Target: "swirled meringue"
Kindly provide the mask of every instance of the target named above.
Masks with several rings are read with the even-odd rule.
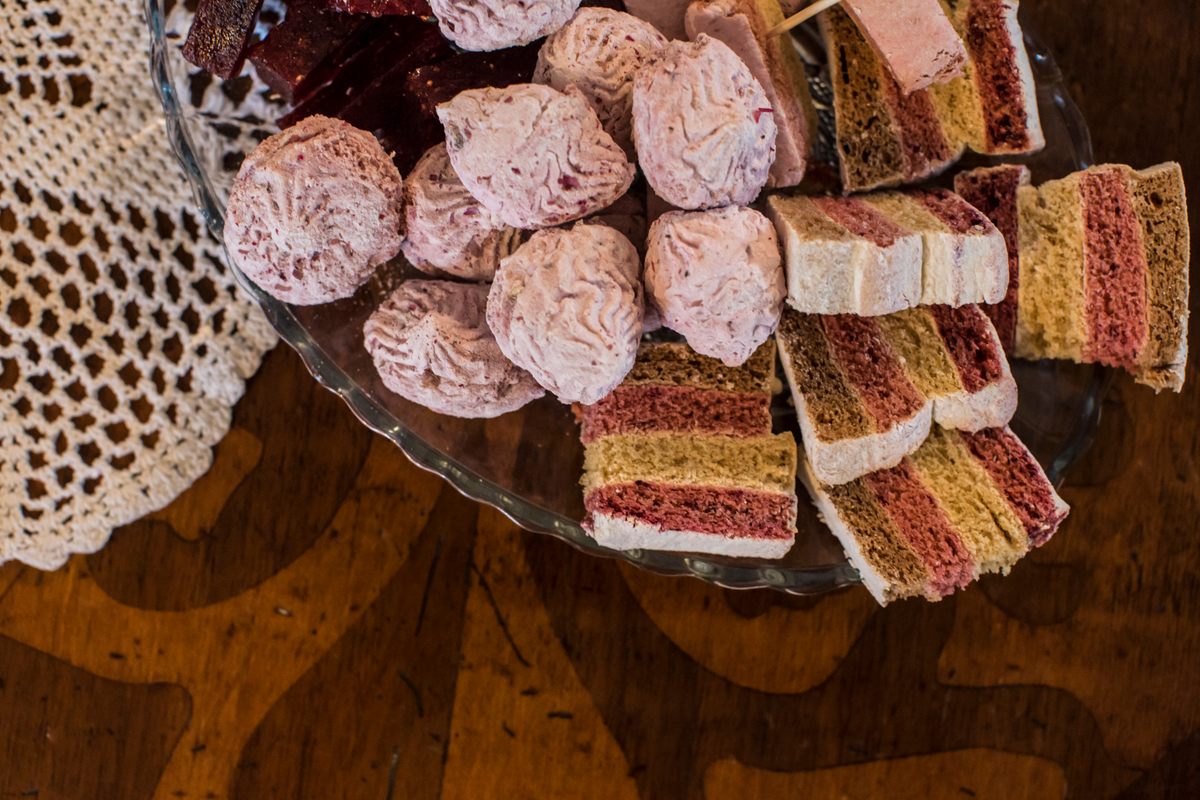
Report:
[[[464,91],[436,109],[446,133],[448,154],[456,173],[473,196],[507,226],[526,229],[547,227],[578,219],[608,206],[629,189],[636,170],[603,127],[582,92],[571,86],[564,92],[539,84],[518,84],[503,88],[488,88]]]
[[[603,127],[629,156],[634,156],[632,140],[632,92],[634,75],[656,57],[668,41],[652,24],[631,15],[605,8],[588,7],[582,9],[562,28],[548,38],[540,49],[533,81],[563,90],[572,85],[578,87],[597,113]]]
[[[224,240],[231,259],[240,270],[266,292],[288,304],[307,305],[325,303],[351,296],[372,274],[376,267],[394,257],[400,250],[403,229],[401,176],[375,137],[344,122],[319,115],[310,117],[262,142],[245,159],[234,182],[226,209]]]
[[[405,256],[418,269],[436,275],[448,275],[464,279],[490,281],[501,259],[515,251],[520,243],[520,232],[506,226],[496,218],[469,193],[451,166],[445,146],[442,142],[426,152],[405,180],[404,187],[407,236],[401,248]]]
[[[644,278],[649,304],[658,310],[664,325],[684,336],[694,351],[720,360],[730,367],[742,365],[776,329],[782,312],[786,288],[779,245],[774,227],[765,216],[749,208],[733,206],[707,211],[666,213],[653,223],[649,234]]]
[[[411,279],[399,287],[370,317],[364,327],[364,343],[387,389],[442,414],[471,418],[492,418],[519,408],[545,394],[531,376],[505,358],[486,323],[487,285]]]
[[[653,190],[670,204],[689,210],[753,202],[766,183],[775,156],[776,124],[765,92],[748,68],[726,44],[701,33],[694,42],[671,41],[661,52],[659,59],[636,74],[633,95],[633,134],[640,164]]]
[[[488,297],[487,320],[503,353],[511,360],[529,371],[537,381],[564,402],[596,403],[618,385],[634,364],[642,331],[644,310],[637,251],[625,236],[606,225],[582,223],[568,229],[553,229],[536,232],[517,252],[502,262]]]
[[[443,35],[465,50],[490,51],[527,44],[562,27],[577,10],[581,0],[428,0]]]

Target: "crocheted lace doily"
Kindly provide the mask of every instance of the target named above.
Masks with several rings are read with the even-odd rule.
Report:
[[[223,262],[222,248],[206,231],[180,167],[171,153],[147,65],[148,39],[140,0],[20,0],[0,3],[0,119],[5,120],[0,167],[0,562],[15,559],[46,570],[61,565],[72,552],[95,552],[116,527],[167,504],[209,468],[212,448],[228,430],[232,407],[276,337],[257,307],[241,294]],[[199,114],[232,114],[234,107],[261,101],[255,92],[235,101],[217,85],[195,81],[191,99]],[[186,31],[186,19],[170,21]]]

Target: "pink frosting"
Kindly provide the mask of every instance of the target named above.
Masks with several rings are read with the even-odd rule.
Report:
[[[590,102],[605,129],[629,156],[634,155],[632,140],[632,92],[634,75],[656,57],[668,41],[654,26],[636,17],[609,9],[589,7],[581,9],[567,25],[549,37],[540,50],[533,82],[547,84],[561,91],[575,85]]]
[[[528,370],[538,382],[564,402],[596,403],[615,388],[634,365],[643,323],[643,302],[637,251],[624,235],[605,225],[583,223],[568,229],[554,229],[537,232],[514,254],[503,261],[488,298],[487,320],[502,350],[509,359]]]
[[[427,151],[405,181],[405,215],[408,235],[401,248],[405,256],[416,268],[433,274],[443,274],[471,280],[490,281],[502,258],[513,252],[520,243],[520,232],[503,225],[467,191],[450,164],[444,142]]]
[[[539,84],[517,84],[504,88],[487,88],[465,91],[436,109],[446,133],[448,152],[455,171],[472,195],[506,225],[530,229],[557,225],[589,215],[613,203],[630,188],[636,169],[606,131],[585,96],[574,86],[563,92]]]
[[[351,296],[373,273],[376,268],[399,253],[403,236],[402,180],[398,171],[374,137],[342,121],[314,115],[262,142],[245,160],[230,191],[223,239],[235,266],[265,291],[284,302],[300,305],[321,304]]]
[[[964,45],[938,0],[845,0],[843,6],[887,65],[906,94],[962,74],[967,55]]]
[[[465,50],[480,51],[493,51],[526,44],[553,32],[563,26],[577,10],[581,0],[428,0],[438,20],[439,27],[444,36]]]
[[[364,327],[364,342],[386,387],[391,391],[440,413],[461,417],[491,418],[514,410],[542,396],[545,392],[528,373],[511,363],[502,353],[485,321],[488,286],[444,281],[412,280],[403,284],[370,317]]]
[[[646,291],[666,326],[683,335],[694,351],[720,360],[729,366],[740,366],[777,329],[787,288],[775,229],[768,219],[754,209],[732,206],[715,210],[692,212],[667,212],[652,224],[648,240],[645,274]]]
[[[663,49],[661,59],[637,74],[634,85],[634,139],[642,169],[655,192],[670,204],[689,210],[753,202],[765,185],[775,156],[776,126],[773,110],[759,81],[727,45],[702,33],[695,42],[672,42]]]

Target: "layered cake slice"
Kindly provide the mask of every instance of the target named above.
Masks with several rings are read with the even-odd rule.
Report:
[[[931,88],[931,95],[940,117],[951,135],[976,152],[988,154],[1033,153],[1046,145],[1038,111],[1035,82],[1018,19],[1018,0],[945,0],[951,11],[950,16],[965,42],[969,56],[964,77]]]
[[[1001,300],[1008,284],[1008,258],[1003,236],[988,218],[952,192],[937,190],[914,192],[887,192],[848,197],[771,196],[766,205],[785,249],[789,305],[805,313],[881,315],[923,304],[960,305]]]
[[[1101,165],[1034,188],[1010,167],[969,172],[956,182],[975,197],[998,225],[1008,227],[1019,269],[1007,303],[995,315],[1012,321],[1012,353],[1021,358],[1057,358],[1124,368],[1138,381],[1158,390],[1182,388],[1187,351],[1189,236],[1185,190],[1180,165],[1171,162],[1139,171],[1123,165]]]
[[[794,544],[797,507],[795,490],[797,447],[791,434],[772,435],[770,405],[775,356],[774,345],[768,341],[742,367],[728,368],[718,360],[698,355],[683,344],[643,344],[636,364],[624,382],[599,403],[577,408],[585,454],[583,485],[587,516],[583,525],[600,545],[618,550],[651,549],[765,558],[781,558]]]
[[[695,0],[687,10],[685,21],[687,33],[692,40],[702,33],[724,42],[744,61],[764,89],[770,105],[759,112],[773,114],[776,125],[776,156],[771,168],[768,187],[788,187],[798,185],[804,177],[812,137],[817,129],[816,113],[812,103],[804,66],[789,37],[768,34],[769,30],[784,19],[779,0]]]
[[[844,485],[826,485],[804,464],[800,475],[822,515],[861,577],[864,585],[880,604],[915,596],[937,601],[986,573],[1005,573],[1032,548],[1041,546],[1052,537],[1069,511],[1030,452],[1008,428],[992,428],[974,433],[957,432],[936,427],[921,448],[892,468],[876,471]]]
[[[793,397],[808,463],[821,482],[838,486],[872,471],[893,466],[923,443],[934,421],[946,427],[971,430],[1007,425],[1016,410],[1018,390],[996,334],[986,316],[976,307],[927,306],[873,318],[844,315],[808,315],[786,310],[776,336]]]
[[[941,172],[957,160],[967,147],[982,154],[1030,153],[1045,145],[1036,102],[1036,89],[1019,25],[1016,0],[956,0],[948,3],[953,20],[967,47],[966,75],[907,94],[846,12],[835,8],[820,16],[834,92],[835,131],[844,190],[858,191],[919,181]]]
[[[818,17],[827,55],[834,97],[835,133],[843,187],[847,191],[858,191],[919,181],[944,171],[962,155],[964,145],[946,131],[928,90],[919,90],[906,94],[878,55],[846,12],[836,6]]]

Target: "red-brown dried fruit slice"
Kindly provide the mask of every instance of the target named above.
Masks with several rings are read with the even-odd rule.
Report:
[[[182,50],[183,55],[188,61],[220,78],[227,79],[234,77],[240,72],[263,0],[200,0],[190,29]]]
[[[336,11],[355,14],[365,14],[373,16],[394,15],[432,16],[432,11],[426,0],[327,0],[328,7]]]
[[[287,102],[302,98],[297,89],[320,64],[337,52],[339,48],[359,30],[371,24],[370,20],[361,17],[336,13],[328,8],[325,0],[290,0],[284,19],[269,34],[265,40],[256,44],[250,49],[248,57],[260,78]]]

